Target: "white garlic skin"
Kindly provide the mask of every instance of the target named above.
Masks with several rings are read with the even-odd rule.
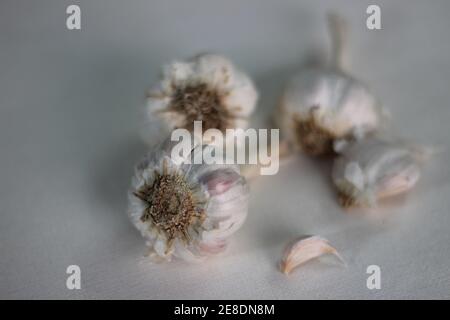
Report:
[[[374,206],[379,199],[397,195],[406,192],[415,186],[420,176],[420,155],[418,149],[399,142],[385,140],[375,137],[371,137],[366,139],[354,142],[343,148],[340,155],[334,162],[332,172],[332,179],[341,197],[342,204],[345,206]]]
[[[254,110],[258,99],[258,92],[249,76],[234,66],[232,62],[223,56],[215,54],[200,54],[187,61],[176,61],[164,67],[162,78],[158,84],[148,93],[146,112],[148,116],[148,122],[145,127],[145,139],[151,145],[158,142],[175,128],[183,126],[187,116],[182,112],[164,112],[170,105],[177,90],[196,85],[204,84],[218,94],[221,98],[220,106],[215,106],[227,112],[231,117],[227,128],[240,128],[244,129],[248,127],[248,118]],[[197,120],[202,120],[200,116]]]
[[[378,100],[364,83],[356,79],[347,72],[346,63],[349,59],[347,44],[347,27],[345,21],[335,14],[330,14],[328,20],[333,49],[330,55],[329,63],[319,66],[312,66],[304,68],[300,73],[293,77],[284,90],[275,116],[275,120],[281,129],[283,136],[291,146],[302,149],[306,152],[314,155],[318,155],[332,152],[331,146],[334,140],[353,137],[360,138],[371,132],[376,131],[380,124],[381,106]],[[313,131],[309,129],[299,131],[299,122],[306,123],[307,128],[313,127]]]
[[[246,218],[248,209],[249,188],[245,179],[239,174],[239,167],[235,165],[177,164],[171,161],[170,154],[173,143],[166,141],[151,152],[136,166],[131,188],[128,195],[129,202],[128,209],[128,215],[131,221],[145,239],[150,251],[149,257],[154,261],[170,261],[173,257],[189,262],[202,262],[206,257],[220,253],[226,249],[229,238],[242,226]],[[186,182],[195,192],[195,198],[204,202],[204,220],[189,226],[188,233],[191,240],[187,242],[177,237],[170,245],[166,234],[158,229],[151,219],[144,221],[140,220],[149,204],[136,197],[134,193],[141,189],[145,184],[151,185],[155,179],[155,172],[163,174],[165,165],[167,173],[177,173],[183,176]],[[201,152],[202,147],[197,146],[192,152],[191,157],[196,152]]]
[[[284,129],[286,137],[291,143],[296,144],[296,136],[294,119],[297,117],[306,120],[310,119],[314,116],[317,123],[320,127],[329,132],[337,139],[356,134],[362,134],[376,130],[379,125],[380,105],[378,101],[364,84],[339,70],[328,68],[308,68],[293,78],[287,86],[283,94],[279,111],[280,127]]]

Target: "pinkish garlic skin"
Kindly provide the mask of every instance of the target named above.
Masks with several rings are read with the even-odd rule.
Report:
[[[238,165],[216,165],[177,163],[172,162],[170,155],[173,144],[166,141],[144,158],[137,167],[129,195],[129,207],[128,212],[130,219],[145,239],[150,251],[149,257],[156,261],[164,260],[169,261],[174,258],[191,262],[199,262],[210,256],[218,254],[225,250],[230,238],[243,224],[247,215],[249,190],[245,179],[240,174]],[[202,146],[196,146],[189,157],[197,152],[201,152]]]
[[[296,268],[309,261],[326,254],[331,254],[338,258],[341,263],[345,265],[345,262],[334,247],[330,245],[328,240],[319,236],[302,236],[289,243],[284,252],[283,257],[280,263],[280,270],[285,274],[289,274]]]
[[[420,169],[417,148],[413,148],[402,143],[384,140],[374,137],[373,137],[351,143],[341,151],[341,155],[334,162],[332,173],[332,178],[335,185],[337,187],[341,203],[344,207],[361,206],[375,206],[379,199],[390,197],[407,192],[416,185],[420,177]]]
[[[210,175],[207,175],[203,178],[205,182],[208,192],[212,195],[216,196],[224,193],[228,191],[239,179],[239,174],[234,171],[228,170],[224,170]]]

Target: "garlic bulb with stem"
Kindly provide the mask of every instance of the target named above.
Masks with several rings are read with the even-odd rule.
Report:
[[[189,154],[181,161],[174,161],[170,155],[175,144],[169,140],[165,140],[146,156],[136,167],[129,195],[128,214],[132,222],[145,239],[150,250],[150,256],[154,261],[163,260],[169,260],[173,257],[190,262],[202,261],[206,257],[222,252],[226,247],[229,237],[242,226],[246,218],[248,205],[249,190],[245,178],[240,175],[239,166],[226,164],[191,164],[197,153],[203,151],[204,145],[195,145]]]
[[[185,128],[193,132],[194,121],[202,121],[202,130],[205,131],[211,128],[218,129],[224,133],[227,128],[246,128],[248,124],[248,119],[254,110],[258,97],[257,91],[250,77],[233,65],[233,63],[223,56],[214,54],[200,54],[189,60],[174,62],[163,68],[162,78],[156,87],[150,90],[148,94],[147,105],[148,122],[146,127],[150,132],[145,133],[146,139],[152,144],[160,141],[159,137],[167,135],[175,128]]]
[[[330,14],[328,18],[333,47],[332,53],[329,64],[325,66],[305,68],[288,83],[282,95],[280,103],[274,117],[285,138],[294,149],[298,148],[311,155],[319,155],[333,153],[333,141],[347,137],[360,137],[377,130],[380,124],[380,118],[382,114],[382,109],[378,100],[371,92],[367,86],[347,73],[346,63],[349,59],[347,44],[347,25],[337,14]]]
[[[359,206],[374,206],[378,200],[407,192],[416,184],[420,176],[420,164],[429,156],[431,151],[426,148],[415,146],[399,141],[394,141],[377,137],[369,137],[362,140],[350,142],[346,145],[340,146],[340,155],[334,161],[332,172],[332,179],[338,191],[339,200],[342,206],[346,207]]]

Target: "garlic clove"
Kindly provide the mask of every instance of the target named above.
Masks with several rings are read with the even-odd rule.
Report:
[[[295,268],[311,260],[319,257],[325,254],[331,254],[337,257],[341,263],[345,264],[344,260],[339,254],[336,249],[329,244],[328,240],[318,236],[307,236],[298,238],[288,245],[284,252],[282,260],[280,264],[280,269],[284,274],[288,274],[292,272]]]
[[[406,192],[415,186],[420,177],[420,160],[421,156],[416,152],[420,148],[410,146],[401,142],[385,140],[377,137],[372,137],[362,140],[350,142],[347,146],[340,151],[341,155],[334,161],[332,172],[332,179],[338,191],[340,203],[345,207],[360,206],[374,206],[379,199],[390,197]]]
[[[420,177],[420,169],[416,164],[412,164],[401,169],[397,172],[391,176],[386,177],[380,180],[379,185],[377,189],[377,198],[379,199],[391,197],[400,194],[404,193],[411,189],[418,181]]]

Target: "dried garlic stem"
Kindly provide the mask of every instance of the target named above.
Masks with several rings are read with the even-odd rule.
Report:
[[[328,24],[329,32],[331,36],[332,46],[332,53],[331,62],[332,66],[339,70],[344,71],[348,66],[350,58],[349,59],[348,40],[348,27],[346,21],[340,16],[337,13],[333,12],[328,14]]]
[[[345,262],[336,249],[329,244],[328,240],[318,236],[310,236],[306,237],[301,237],[289,244],[284,253],[283,258],[280,264],[280,270],[285,274],[291,273],[293,269],[304,263],[308,261],[319,257],[325,254],[331,254],[335,256],[345,265]]]

